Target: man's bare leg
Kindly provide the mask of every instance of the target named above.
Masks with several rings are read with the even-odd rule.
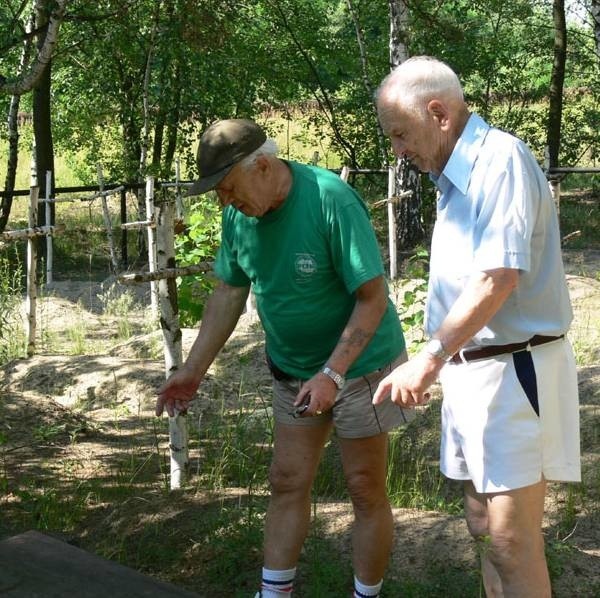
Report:
[[[295,568],[304,541],[308,532],[310,520],[310,499],[312,486],[323,448],[331,429],[330,422],[318,427],[305,427],[285,425],[276,423],[273,461],[270,468],[271,495],[266,517],[264,536],[264,566],[269,569],[278,570]]]
[[[502,493],[486,494],[477,493],[471,482],[465,482],[465,511],[470,533],[479,541],[481,546],[482,573],[487,597],[524,598],[550,598],[551,594],[550,584],[544,551],[544,543],[541,530],[546,484],[544,480],[533,485]]]
[[[355,574],[362,583],[373,586],[382,579],[387,567],[393,539],[393,520],[390,506],[386,491],[386,479],[387,433],[383,433],[376,436],[360,439],[339,439],[344,471],[355,514],[352,540],[353,546],[353,565]]]

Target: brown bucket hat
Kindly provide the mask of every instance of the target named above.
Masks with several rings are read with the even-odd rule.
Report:
[[[215,188],[233,167],[237,163],[257,149],[266,141],[267,136],[260,126],[248,119],[229,119],[215,122],[203,133],[198,147],[197,160],[200,178],[194,182],[186,195],[198,195]]]

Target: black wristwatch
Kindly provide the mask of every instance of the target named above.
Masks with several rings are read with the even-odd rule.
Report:
[[[338,390],[342,390],[345,384],[345,378],[339,373],[335,371],[327,366],[322,369],[322,372],[330,378],[335,384]]]

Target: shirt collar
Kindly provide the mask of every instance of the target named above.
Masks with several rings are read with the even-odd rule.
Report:
[[[490,128],[490,127],[478,114],[472,113],[469,118],[464,129],[459,138],[442,173],[439,177],[430,177],[443,193],[450,184],[455,186],[462,194],[466,194],[472,170],[477,158],[480,149]]]

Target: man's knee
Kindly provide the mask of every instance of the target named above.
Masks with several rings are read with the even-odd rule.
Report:
[[[530,559],[539,556],[538,553],[543,553],[543,542],[541,534],[532,534],[515,527],[508,527],[498,530],[493,530],[488,537],[489,542],[486,548],[489,559],[498,569],[506,571],[517,570],[524,563],[530,562]]]
[[[389,503],[386,492],[385,485],[377,482],[368,472],[360,472],[354,472],[348,476],[346,482],[355,512],[368,514],[381,508],[389,508]]]
[[[308,472],[300,471],[295,471],[288,468],[279,466],[273,462],[270,468],[268,477],[271,489],[274,494],[289,494],[306,493],[310,492],[312,481],[311,476]]]
[[[468,530],[471,536],[478,541],[487,538],[489,533],[487,513],[483,510],[481,511],[467,511],[465,517]]]

